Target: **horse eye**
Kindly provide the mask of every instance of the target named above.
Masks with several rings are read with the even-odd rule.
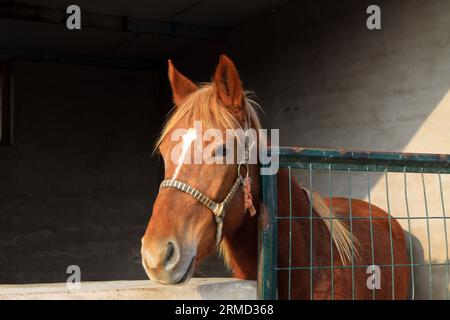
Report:
[[[219,145],[214,151],[214,156],[219,156],[224,157],[226,156],[228,151],[227,146],[226,144],[221,144],[223,145]]]

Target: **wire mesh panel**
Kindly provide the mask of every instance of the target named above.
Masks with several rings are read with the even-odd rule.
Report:
[[[260,221],[258,291],[260,299],[449,299],[450,276],[447,208],[450,197],[450,156],[444,155],[363,152],[293,148],[281,148],[279,156],[280,170],[276,176],[262,176],[262,197]]]

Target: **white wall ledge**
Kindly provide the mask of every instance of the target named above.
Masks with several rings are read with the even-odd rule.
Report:
[[[82,282],[79,289],[71,289],[67,287],[65,283],[32,284],[20,285],[0,285],[0,300],[129,300],[151,300],[156,299],[161,300],[186,299],[190,300],[215,299],[236,300],[243,299],[256,300],[256,282],[229,278],[193,278],[187,284],[181,285],[158,285],[148,280],[126,281],[88,282]]]

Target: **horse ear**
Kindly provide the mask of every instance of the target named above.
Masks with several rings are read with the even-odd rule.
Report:
[[[197,90],[197,86],[190,80],[179,72],[174,66],[171,60],[169,58],[168,63],[168,75],[170,82],[172,90],[173,98],[175,105],[180,105],[188,95]]]
[[[237,116],[241,116],[243,112],[242,111],[243,90],[240,78],[237,70],[233,62],[227,56],[222,54],[214,76],[214,81],[217,94],[218,97],[225,106],[229,107],[233,111],[238,113]]]

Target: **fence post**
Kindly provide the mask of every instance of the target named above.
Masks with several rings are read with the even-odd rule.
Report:
[[[262,189],[262,194],[260,207],[259,226],[258,249],[258,290],[257,295],[259,299],[269,300],[277,299],[277,270],[275,269],[277,266],[277,208],[277,175],[261,175]]]

